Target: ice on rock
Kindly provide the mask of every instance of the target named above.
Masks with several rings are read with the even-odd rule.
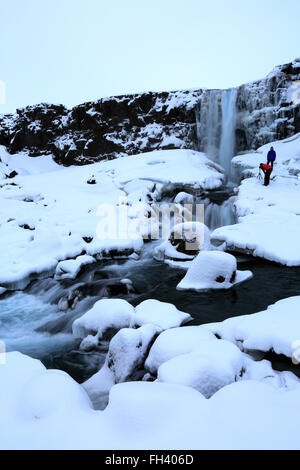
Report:
[[[264,311],[253,314],[230,318],[223,322],[204,325],[203,326],[223,338],[236,343],[244,350],[256,350],[266,352],[273,351],[277,354],[282,354],[290,358],[295,354],[299,354],[300,322],[300,296],[296,296],[281,300],[270,306]]]
[[[169,303],[162,302],[152,299],[148,299],[139,304],[135,309],[135,315],[131,319],[131,327],[135,327],[144,325],[150,323],[154,324],[157,327],[162,330],[170,328],[174,328],[186,323],[191,320],[191,316],[188,314],[180,311],[173,305]]]
[[[151,348],[147,359],[144,366],[153,374],[156,374],[161,364],[177,356],[189,353],[197,349],[197,348],[202,341],[215,340],[217,339],[211,332],[204,328],[197,326],[185,326],[187,327],[174,328],[163,331],[158,337]]]
[[[143,367],[146,356],[153,341],[158,333],[159,329],[152,324],[147,324],[137,329],[123,328],[110,341],[108,353],[104,364],[100,371],[95,374],[83,384],[95,407],[101,407],[105,400],[110,389],[114,384],[124,382],[134,378],[140,378],[139,374],[144,376],[144,372],[138,372]]]
[[[214,289],[229,289],[236,285],[249,279],[252,277],[251,271],[241,271],[237,270],[237,262],[235,257],[227,253],[219,251],[201,251],[198,255],[192,262],[185,276],[177,286],[177,290],[193,290],[198,291]]]
[[[62,261],[57,265],[55,275],[56,279],[75,279],[79,273],[83,266],[94,263],[96,261],[94,257],[87,255],[82,255],[74,259]]]
[[[244,363],[244,355],[237,346],[227,341],[221,340],[212,341],[208,340],[199,343],[197,349],[190,353],[177,356],[163,363],[158,369],[158,381],[162,382],[173,383],[184,385],[194,388],[201,393],[208,399],[221,388],[237,380],[240,375],[241,375]]]
[[[95,303],[92,309],[79,318],[75,320],[72,327],[74,336],[82,339],[88,336],[87,342],[90,346],[92,340],[96,345],[98,342],[109,329],[118,330],[122,328],[129,327],[134,313],[134,308],[126,301],[122,299],[102,299]],[[87,343],[83,342],[82,346],[83,350],[87,347]],[[94,336],[94,341],[89,335]]]

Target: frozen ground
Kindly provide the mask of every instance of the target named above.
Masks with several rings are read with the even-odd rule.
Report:
[[[238,156],[233,159],[233,167],[245,177],[240,186],[235,206],[238,218],[238,224],[216,229],[212,235],[213,243],[218,244],[225,242],[227,249],[243,252],[288,266],[300,266],[300,202],[300,133],[292,138],[267,144],[255,152]],[[267,153],[272,144],[278,156],[275,163],[270,185],[266,187],[262,185],[262,180],[257,179],[259,163],[266,163]]]

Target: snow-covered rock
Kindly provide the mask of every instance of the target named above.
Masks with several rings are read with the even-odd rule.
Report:
[[[177,290],[193,290],[197,291],[213,289],[228,289],[251,278],[253,274],[249,271],[241,271],[237,270],[237,262],[235,257],[227,253],[219,251],[201,251],[191,264],[185,276],[177,286]]]
[[[96,261],[94,257],[87,255],[82,255],[74,259],[63,261],[59,263],[56,268],[55,277],[57,279],[75,279],[83,267]]]
[[[188,261],[194,258],[196,254],[202,250],[208,250],[211,248],[210,239],[210,232],[207,226],[201,222],[194,222],[190,221],[177,224],[174,226],[169,235],[168,239],[163,242],[159,246],[155,248],[153,255],[156,260]]]
[[[293,373],[288,371],[284,371],[280,372],[273,370],[272,365],[270,361],[264,360],[257,361],[253,360],[249,357],[244,357],[244,368],[243,373],[240,380],[253,380],[266,383],[278,389],[287,390],[292,390],[300,386],[300,379]]]
[[[95,407],[102,407],[106,402],[108,392],[114,384],[124,382],[134,378],[138,379],[139,370],[143,367],[146,356],[153,341],[159,329],[152,324],[147,324],[137,329],[123,328],[110,340],[109,348],[105,362],[100,371],[95,374],[84,383],[83,386],[91,399]]]
[[[253,314],[230,318],[226,319],[224,322],[202,325],[222,338],[233,342],[240,346],[244,351],[255,350],[266,352],[273,351],[277,354],[282,354],[290,358],[299,356],[300,322],[299,312],[300,304],[300,296],[296,296],[278,301],[273,305],[269,306],[267,310]]]
[[[123,328],[137,328],[144,325],[150,324],[160,331],[170,328],[181,326],[191,320],[191,316],[189,314],[179,311],[174,305],[152,299],[144,301],[134,308],[131,304],[122,299],[101,299],[95,303],[91,310],[87,312],[79,318],[75,320],[72,327],[74,336],[83,339],[80,346],[82,350],[89,351],[97,347],[100,341],[106,333],[110,335]]]
[[[182,204],[193,204],[194,200],[194,196],[191,194],[184,192],[179,192],[176,196],[174,200],[175,203]]]
[[[48,373],[40,362],[17,353],[8,353],[6,365],[0,366],[0,414],[1,418],[0,435],[0,449],[172,449],[299,449],[298,431],[300,390],[299,385],[290,390],[277,389],[265,383],[261,383],[255,380],[246,380],[231,384],[218,391],[208,400],[193,388],[180,385],[156,382],[130,382],[115,385],[110,391],[109,404],[105,411],[95,411],[91,407],[89,398],[82,388],[68,376],[55,371]]]
[[[190,353],[177,356],[163,363],[158,369],[158,381],[162,382],[173,383],[189,386],[201,392],[206,398],[210,398],[213,394],[221,388],[237,380],[240,375],[241,375],[244,363],[244,356],[237,346],[227,341],[221,340],[206,340],[199,342],[197,349]]]
[[[134,313],[134,308],[126,301],[122,299],[101,299],[95,303],[92,309],[76,320],[74,322],[72,327],[74,336],[78,338],[86,338],[81,345],[82,349],[89,349],[93,345],[97,345],[99,341],[108,330],[118,330],[122,328],[129,327]]]
[[[162,332],[155,341],[151,348],[144,366],[153,374],[156,374],[161,364],[177,356],[189,353],[197,349],[201,342],[216,339],[212,333],[206,329],[198,326],[184,326],[186,327],[168,329]]]
[[[191,315],[180,311],[173,305],[169,303],[162,302],[152,299],[148,299],[139,304],[135,309],[135,313],[131,319],[131,327],[136,327],[151,323],[153,324],[161,330],[178,327],[190,321],[191,319]]]

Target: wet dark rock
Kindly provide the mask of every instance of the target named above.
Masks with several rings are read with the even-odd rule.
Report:
[[[92,176],[88,181],[87,179],[87,184],[93,185],[97,183],[97,182],[94,176]]]
[[[11,172],[7,175],[6,174],[7,178],[11,179],[18,175],[18,174],[15,170]]]
[[[34,231],[35,229],[35,227],[32,227],[27,224],[23,224],[25,225],[19,225],[20,228],[22,228],[26,230]]]
[[[82,237],[82,238],[85,242],[89,244],[90,243],[93,241],[93,237]]]

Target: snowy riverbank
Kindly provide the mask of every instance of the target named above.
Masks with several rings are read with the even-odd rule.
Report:
[[[132,370],[132,366],[139,365],[138,357],[158,380],[154,382],[133,382],[114,385],[110,392],[108,407],[103,411],[95,411],[84,389],[63,372],[47,370],[40,362],[18,353],[7,353],[6,364],[0,365],[0,387],[1,448],[52,449],[133,449],[169,449],[294,449],[299,447],[297,424],[299,418],[300,380],[291,373],[274,371],[270,363],[264,360],[257,361],[234,345],[236,326],[241,322],[237,317],[231,331],[228,324],[187,327],[167,329],[158,336],[149,352],[145,354],[144,346],[136,350],[136,344],[140,341],[148,341],[155,329],[148,314],[148,330],[143,326],[132,330],[127,328],[120,330],[111,342],[108,360],[103,367],[112,374],[111,385],[120,379],[125,370]],[[262,312],[248,317],[248,322],[241,317],[244,333],[251,332],[263,322],[269,333],[268,345],[282,353],[282,345],[300,337],[300,326],[298,315],[294,315],[290,330],[283,330],[279,321],[276,328],[271,317]],[[300,306],[300,296],[279,303],[271,309],[276,309],[276,316],[284,321],[288,304],[292,304],[296,312]],[[264,350],[267,342],[262,343],[258,340],[248,346]],[[218,339],[209,330],[224,332],[229,339]],[[162,304],[161,316],[166,308]],[[125,346],[128,354],[122,355]],[[156,312],[161,310],[157,304]],[[106,381],[108,375],[102,374]]]
[[[300,133],[292,138],[281,141],[276,141],[262,147],[255,152],[238,156],[232,160],[233,168],[245,178],[240,185],[235,205],[238,221],[236,225],[219,228],[212,233],[213,244],[218,244],[225,242],[225,249],[249,254],[289,266],[300,266],[300,205],[299,201],[300,191]],[[277,157],[269,186],[265,187],[257,177],[259,164],[267,161],[267,152],[272,144],[277,152]]]

